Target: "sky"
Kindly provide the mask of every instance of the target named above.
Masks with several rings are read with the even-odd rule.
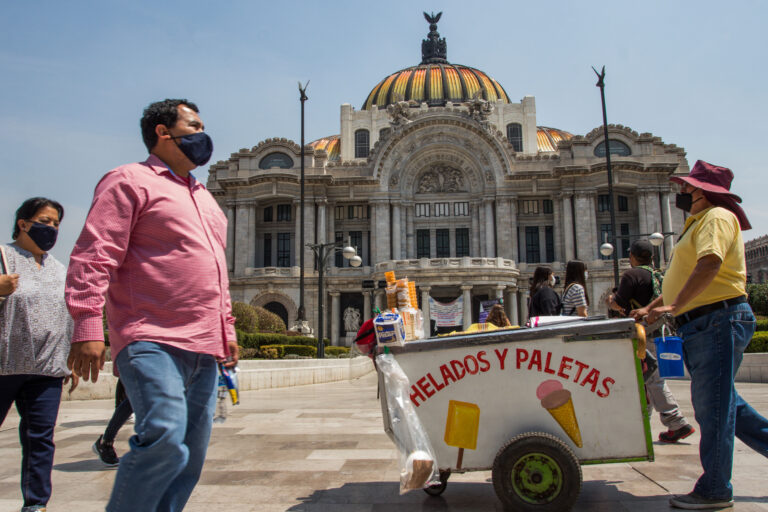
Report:
[[[609,123],[621,124],[685,148],[690,166],[698,159],[732,168],[736,176],[731,189],[744,198],[743,206],[755,227],[743,235],[746,241],[768,233],[768,173],[764,172],[759,126],[768,116],[764,85],[768,80],[768,33],[763,26],[768,17],[768,2],[757,0],[722,1],[646,0],[642,2],[584,1],[515,2],[491,0],[475,4],[457,1],[423,2],[392,0],[388,2],[334,1],[123,1],[22,1],[0,0],[0,233],[10,242],[15,210],[27,197],[44,196],[60,201],[66,209],[57,246],[50,252],[65,264],[86,217],[95,185],[105,172],[122,164],[146,159],[138,125],[143,109],[151,102],[169,97],[187,98],[197,103],[215,148],[211,164],[273,136],[300,141],[300,106],[297,82],[310,80],[306,110],[306,142],[339,132],[339,106],[346,102],[359,109],[372,88],[388,74],[419,63],[421,43],[429,29],[422,12],[444,12],[437,29],[447,41],[449,62],[477,67],[496,79],[514,102],[530,94],[536,97],[537,124],[583,135],[602,124],[600,94],[592,68],[606,66],[606,98]],[[194,174],[205,183],[207,166]]]

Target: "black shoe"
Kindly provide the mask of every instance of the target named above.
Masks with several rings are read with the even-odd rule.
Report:
[[[100,460],[107,466],[114,467],[119,465],[119,460],[113,447],[112,443],[107,443],[102,441],[103,436],[100,436],[92,447],[93,451],[98,455]]]
[[[663,432],[659,434],[659,441],[666,443],[675,443],[680,440],[688,437],[695,432],[695,428],[692,425],[688,424],[676,430],[670,430]]]

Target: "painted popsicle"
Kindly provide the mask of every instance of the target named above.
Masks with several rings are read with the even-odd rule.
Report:
[[[570,391],[563,389],[562,384],[558,381],[550,379],[543,382],[538,386],[536,393],[541,402],[542,407],[546,409],[558,423],[577,447],[581,448],[583,445],[579,427],[574,408]]]
[[[457,469],[461,469],[464,449],[476,449],[479,425],[480,409],[476,404],[472,403],[450,400],[447,417],[444,439],[447,445],[459,448],[457,462]]]

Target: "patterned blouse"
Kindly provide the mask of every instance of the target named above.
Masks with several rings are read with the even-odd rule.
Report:
[[[587,307],[587,303],[584,289],[579,283],[573,283],[564,293],[562,297],[562,315],[569,316],[577,315],[577,307]]]
[[[12,375],[27,374],[60,377],[70,374],[65,364],[69,353],[73,324],[64,300],[64,287],[66,275],[66,267],[49,254],[44,255],[39,268],[33,254],[13,244],[1,245],[8,261],[8,272],[19,274],[18,288],[0,304],[0,375]]]

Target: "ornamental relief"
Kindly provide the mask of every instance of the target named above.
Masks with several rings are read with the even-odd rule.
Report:
[[[415,192],[420,194],[439,193],[449,193],[466,192],[465,179],[463,172],[458,169],[442,164],[437,164],[430,167],[420,178]]]

